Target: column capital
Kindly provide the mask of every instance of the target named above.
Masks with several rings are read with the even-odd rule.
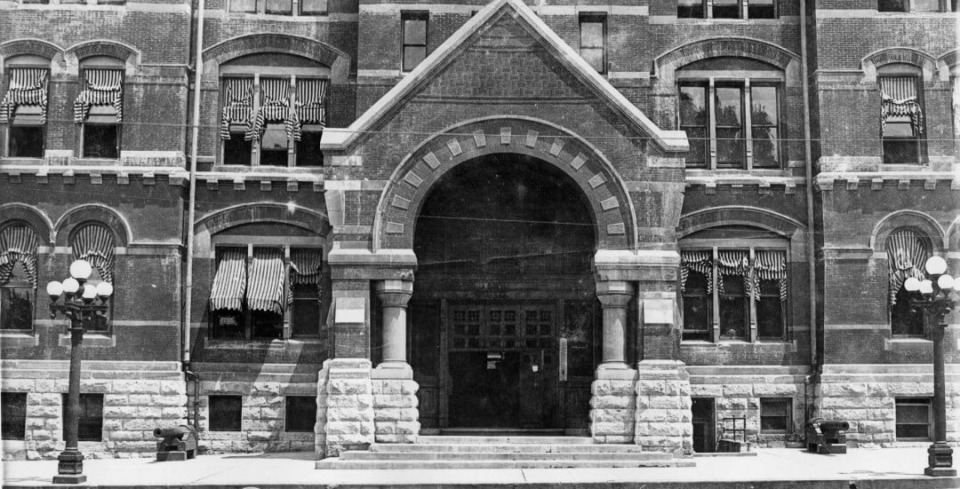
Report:
[[[634,296],[635,287],[631,282],[623,281],[598,281],[596,284],[596,294],[604,308],[611,307],[620,307],[625,308]]]
[[[406,307],[413,293],[413,281],[407,280],[382,280],[376,282],[376,293],[381,302],[384,307]]]

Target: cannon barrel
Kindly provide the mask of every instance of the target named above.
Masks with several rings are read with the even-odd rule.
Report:
[[[154,436],[160,438],[174,437],[180,439],[185,435],[189,434],[191,430],[188,426],[180,425],[180,426],[168,428],[155,428],[154,432]]]
[[[820,423],[821,430],[831,432],[844,431],[849,429],[849,423],[845,421],[824,421]]]

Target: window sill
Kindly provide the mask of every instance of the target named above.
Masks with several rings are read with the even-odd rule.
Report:
[[[0,331],[0,343],[4,346],[14,346],[18,347],[39,346],[39,336],[32,331],[22,330],[9,330],[5,331]]]
[[[897,336],[884,339],[884,351],[897,350],[901,350],[921,348],[925,349],[928,345],[932,345],[932,341],[919,336]]]
[[[93,347],[112,348],[116,347],[116,337],[110,334],[86,332],[83,337],[83,347]],[[58,335],[58,346],[63,347],[67,347],[71,346],[71,334],[67,333]]]

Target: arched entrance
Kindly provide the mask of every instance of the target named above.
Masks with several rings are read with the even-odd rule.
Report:
[[[410,358],[420,390],[420,420],[425,431],[446,430],[532,432],[586,430],[591,386],[595,365],[595,336],[599,334],[599,307],[591,264],[597,243],[592,211],[581,188],[560,169],[533,156],[511,153],[494,153],[468,160],[451,169],[431,187],[417,217],[413,241],[419,267],[410,308]]]

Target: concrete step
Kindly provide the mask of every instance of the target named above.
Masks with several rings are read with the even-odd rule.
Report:
[[[576,460],[572,459],[536,460],[421,460],[392,461],[372,460],[342,460],[335,458],[329,458],[317,462],[316,469],[347,470],[398,470],[453,469],[465,470],[474,469],[521,469],[544,468],[628,468],[651,467],[693,467],[695,462],[691,459],[638,460]]]
[[[370,451],[383,453],[392,452],[411,453],[416,452],[450,452],[481,454],[486,453],[552,453],[556,454],[567,453],[642,453],[641,447],[636,445],[572,444],[539,445],[534,444],[375,444],[370,446]]]
[[[595,453],[589,452],[559,453],[517,453],[513,452],[503,453],[416,452],[386,452],[346,451],[341,453],[340,459],[344,461],[361,460],[402,461],[431,461],[435,460],[446,461],[536,461],[564,460],[585,461],[643,461],[647,462],[660,461],[668,461],[673,458],[668,454],[660,453]]]
[[[417,443],[420,444],[539,444],[543,445],[554,444],[576,444],[593,445],[595,441],[590,437],[544,436],[419,436]]]

